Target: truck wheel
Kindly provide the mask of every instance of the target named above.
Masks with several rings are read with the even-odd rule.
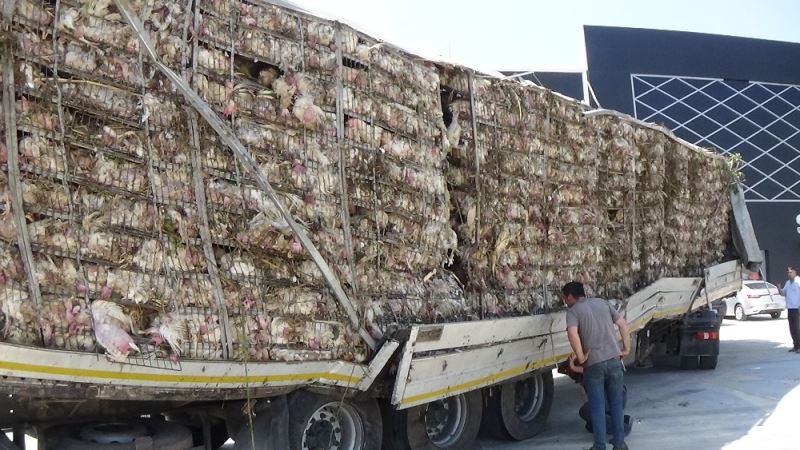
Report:
[[[698,356],[680,356],[680,368],[683,370],[694,370],[698,369]]]
[[[290,450],[380,450],[382,435],[382,425],[380,411],[375,400],[358,401],[317,394],[305,391],[299,391],[291,395],[288,403],[290,416],[289,435]]]
[[[703,370],[712,370],[716,368],[718,360],[718,355],[710,355],[708,356],[700,356],[699,361],[699,368]]]
[[[132,421],[118,421],[120,422],[97,423],[88,424],[82,427],[73,425],[56,427],[44,433],[44,450],[134,450],[142,448],[156,448],[162,450],[187,450],[193,448],[192,433],[184,426],[169,422],[150,421],[146,422]]]
[[[772,319],[779,319],[781,316],[782,312],[780,311],[776,312],[772,312],[770,315]]]
[[[736,320],[741,321],[745,321],[747,320],[747,316],[744,312],[743,308],[741,304],[736,304],[734,311]]]
[[[552,371],[538,372],[527,378],[521,380],[505,383],[492,389],[487,399],[487,407],[484,422],[487,431],[494,436],[503,439],[524,440],[532,437],[541,432],[549,415],[552,405],[554,389]]]
[[[483,404],[481,391],[472,391],[397,412],[388,405],[385,416],[385,435],[384,448],[388,450],[432,450],[436,449],[459,450],[472,449],[480,429]]]

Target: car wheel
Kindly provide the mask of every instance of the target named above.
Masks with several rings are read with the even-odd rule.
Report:
[[[741,304],[737,304],[735,307],[735,316],[736,320],[741,321],[746,321],[747,317]]]
[[[772,319],[779,319],[781,317],[782,313],[783,312],[773,312],[769,315],[771,315]]]

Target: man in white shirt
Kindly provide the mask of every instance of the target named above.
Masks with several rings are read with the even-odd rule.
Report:
[[[787,270],[788,279],[781,290],[781,294],[785,296],[790,333],[793,341],[793,347],[788,351],[793,352],[800,353],[800,276],[798,276],[796,267],[789,266]]]

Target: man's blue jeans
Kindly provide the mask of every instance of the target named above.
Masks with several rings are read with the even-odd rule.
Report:
[[[587,394],[591,412],[595,449],[606,449],[606,402],[608,401],[611,416],[613,445],[622,445],[624,441],[623,402],[623,366],[619,358],[613,358],[590,366],[585,369],[583,381],[585,390]]]

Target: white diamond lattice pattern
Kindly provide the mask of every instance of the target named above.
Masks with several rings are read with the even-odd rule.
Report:
[[[744,160],[745,194],[748,201],[777,201],[800,202],[800,85],[794,85],[705,78],[631,74],[631,85],[634,103],[634,115],[639,119],[664,125],[680,137],[699,146],[715,148],[726,154],[739,152]]]

